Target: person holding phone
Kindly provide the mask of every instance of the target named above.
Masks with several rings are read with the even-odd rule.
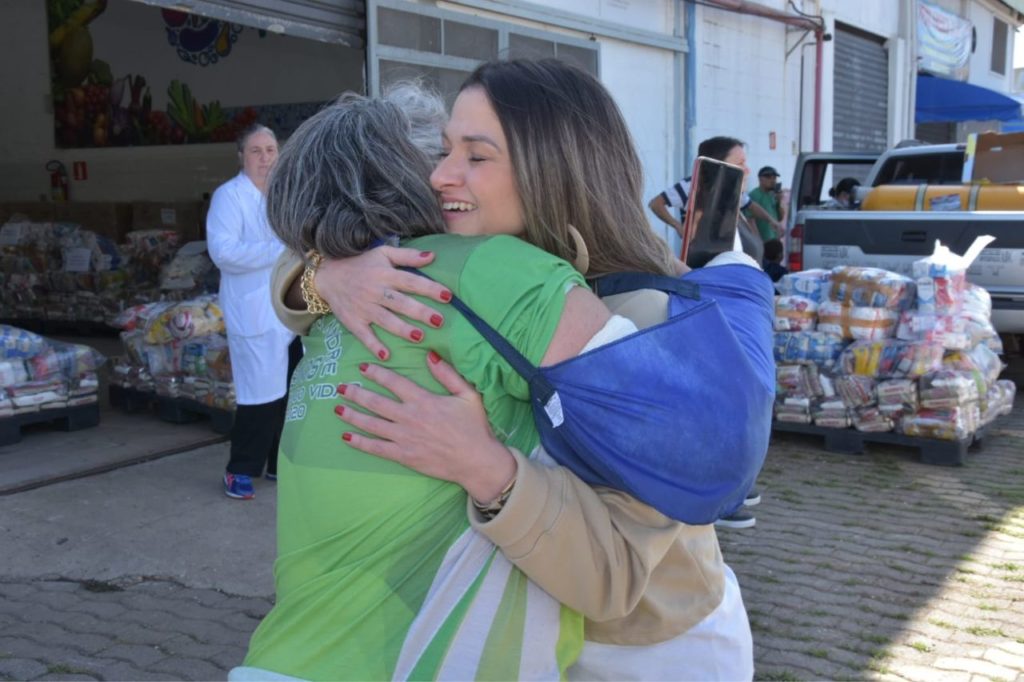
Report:
[[[684,226],[681,218],[676,218],[669,209],[674,208],[679,210],[681,217],[685,212],[691,189],[691,177],[686,177],[652,198],[648,205],[658,218],[675,229],[682,239],[684,235]],[[716,136],[702,141],[698,147],[697,155],[707,157],[741,167],[748,173],[745,143],[735,138],[724,136]],[[763,260],[763,242],[746,219],[740,216],[738,223],[738,230],[744,251],[759,263]],[[754,216],[771,220],[770,216],[759,206],[753,206],[750,210]],[[745,211],[751,204],[749,197],[745,193],[741,200],[740,209]]]

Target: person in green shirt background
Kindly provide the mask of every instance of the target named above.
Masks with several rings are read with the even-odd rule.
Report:
[[[771,218],[771,221],[752,215],[749,207],[743,212],[749,217],[754,218],[761,238],[765,242],[775,239],[781,239],[785,231],[785,207],[781,198],[782,194],[781,186],[778,182],[779,174],[772,166],[763,166],[758,173],[759,185],[748,193],[752,203],[756,203],[763,208]]]

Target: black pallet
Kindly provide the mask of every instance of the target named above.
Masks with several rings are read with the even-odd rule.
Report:
[[[144,391],[129,387],[124,387],[112,384],[108,388],[110,406],[118,408],[127,413],[134,413],[148,410],[155,401],[156,397],[155,393],[151,391]]]
[[[775,421],[772,426],[774,431],[810,434],[824,437],[825,449],[830,452],[846,454],[862,454],[865,450],[865,443],[879,443],[896,445],[918,449],[922,463],[946,466],[962,466],[965,462],[968,449],[974,445],[980,445],[986,429],[981,429],[963,440],[948,440],[909,436],[893,432],[862,432],[852,428],[837,429],[798,423]]]
[[[115,336],[119,334],[120,330],[100,321],[90,320],[59,320],[32,318],[9,318],[0,319],[0,323],[17,327],[46,336]]]
[[[100,421],[100,411],[98,403],[89,404],[50,410],[43,410],[4,418],[0,418],[0,446],[18,443],[22,437],[22,427],[38,423],[59,422],[57,428],[69,432],[97,426]]]
[[[164,396],[156,396],[158,416],[163,420],[173,423],[190,423],[205,418],[209,418],[213,429],[216,433],[227,434],[231,432],[235,412],[209,406],[191,399],[182,397],[172,398]]]

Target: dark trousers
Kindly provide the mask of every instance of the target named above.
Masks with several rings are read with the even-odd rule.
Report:
[[[267,473],[276,475],[279,444],[288,400],[287,392],[283,397],[268,403],[253,405],[237,405],[231,435],[230,459],[226,469],[229,473],[247,475],[255,477],[262,475],[265,465]],[[289,356],[287,383],[290,384],[292,374],[302,355],[302,347],[300,339],[296,338],[288,348]]]

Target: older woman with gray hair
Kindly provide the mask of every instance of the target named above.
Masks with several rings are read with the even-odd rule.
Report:
[[[279,459],[277,603],[253,635],[245,664],[231,672],[230,679],[560,679],[582,649],[583,616],[562,605],[532,582],[468,523],[467,494],[478,500],[496,499],[513,476],[515,463],[472,474],[473,482],[441,480],[357,450],[339,436],[336,401],[346,385],[359,383],[373,355],[330,313],[316,321],[304,341],[306,353],[292,381]],[[437,254],[423,271],[488,319],[533,362],[555,362],[575,355],[609,316],[570,264],[509,235],[464,237],[445,234],[441,210],[429,180],[434,160],[412,140],[438,142],[443,112],[441,101],[406,85],[379,100],[348,93],[304,123],[286,143],[268,185],[268,217],[276,233],[294,252],[332,258],[353,255],[387,240]],[[509,445],[527,453],[538,445],[526,384],[465,319],[457,318],[432,332],[431,347],[446,357],[478,388],[492,428]],[[391,339],[391,367],[427,390],[444,391],[427,369],[428,353],[420,338]]]

